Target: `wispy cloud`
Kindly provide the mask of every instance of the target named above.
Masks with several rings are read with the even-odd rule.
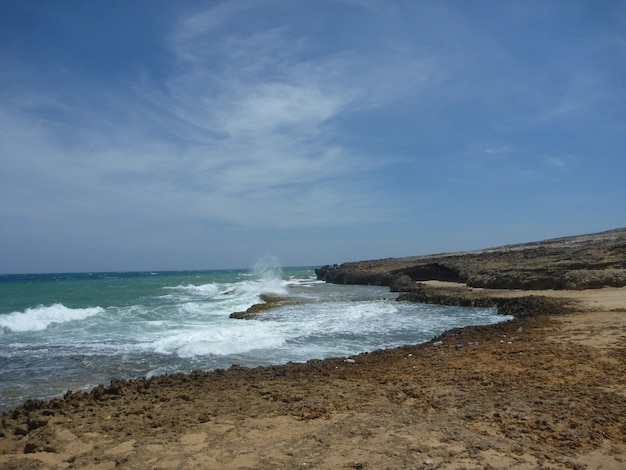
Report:
[[[366,0],[332,0],[327,2],[243,1],[164,3],[146,13],[144,5],[126,1],[121,9],[135,15],[118,15],[92,2],[72,6],[72,21],[62,13],[70,7],[22,8],[17,1],[6,9],[23,22],[1,19],[0,78],[0,193],[4,230],[16,238],[18,227],[69,227],[66,240],[75,240],[70,232],[88,225],[92,233],[114,229],[131,232],[139,245],[143,225],[181,236],[177,223],[193,229],[197,240],[207,231],[216,234],[255,234],[282,227],[301,234],[338,227],[383,232],[386,223],[400,224],[404,233],[415,233],[416,223],[429,217],[458,221],[464,210],[458,200],[475,208],[517,197],[516,211],[524,210],[528,185],[557,180],[562,193],[575,187],[576,167],[593,167],[599,182],[621,174],[626,93],[622,84],[624,32],[613,15],[600,11],[591,19],[581,5],[476,4],[435,2],[378,2]],[[605,165],[586,165],[590,154]],[[17,24],[36,26],[26,34]],[[624,185],[603,185],[616,193]],[[501,213],[513,213],[514,200]],[[118,47],[127,37],[132,46]],[[134,17],[138,23],[118,21]]]
[[[303,38],[294,38],[293,32],[277,28],[224,35],[214,34],[215,30],[254,4],[244,4],[234,8],[221,7],[204,11],[181,22],[181,28],[172,33],[170,45],[178,64],[164,82],[165,88],[160,94],[151,89],[144,95],[156,106],[177,120],[171,128],[182,141],[193,143],[185,155],[193,169],[194,197],[208,202],[218,199],[226,211],[215,209],[210,212],[235,223],[248,224],[258,219],[254,214],[265,213],[265,223],[284,225],[328,224],[370,218],[378,211],[387,212],[385,201],[375,187],[374,171],[389,162],[382,162],[376,155],[356,154],[342,145],[341,127],[336,124],[344,115],[381,104],[381,100],[393,101],[407,75],[422,77],[424,69],[399,57],[375,67],[352,55],[351,51],[339,49],[330,54],[320,54],[315,45]],[[405,73],[394,79],[393,71],[402,67]],[[409,84],[414,89],[420,85],[418,80]],[[350,211],[339,209],[349,205]]]
[[[544,161],[545,165],[554,168],[565,171],[569,171],[573,169],[578,163],[577,159],[571,156],[545,156]]]
[[[508,154],[513,152],[516,150],[513,148],[505,145],[503,146],[489,146],[484,149],[484,153],[488,155],[499,155]]]
[[[395,100],[409,86],[414,89],[425,79],[424,69],[416,61],[390,56],[376,64],[379,57],[360,58],[347,48],[321,53],[315,43],[283,28],[245,28],[225,34],[216,33],[225,22],[241,20],[238,16],[257,4],[228,2],[181,20],[168,38],[174,64],[163,76],[148,73],[118,90],[91,88],[89,94],[70,95],[67,90],[23,92],[4,115],[6,132],[30,137],[4,141],[11,150],[16,172],[40,179],[39,190],[13,188],[24,205],[50,214],[49,205],[84,211],[106,211],[115,208],[137,214],[174,214],[245,226],[300,227],[363,221],[390,213],[384,192],[376,183],[375,171],[394,162],[349,149],[342,143],[340,121],[343,116]],[[25,192],[35,196],[44,190],[50,197],[35,205]],[[48,122],[42,109],[54,107],[53,117]],[[61,114],[68,113],[68,121],[58,120]],[[33,114],[41,118],[34,128]],[[80,200],[72,200],[71,194],[81,194]],[[408,84],[407,76],[418,79]]]

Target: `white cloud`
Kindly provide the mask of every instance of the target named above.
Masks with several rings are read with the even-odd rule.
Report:
[[[171,35],[171,46],[180,64],[165,81],[166,93],[149,93],[144,95],[165,113],[172,113],[178,121],[171,129],[183,140],[194,143],[184,152],[195,189],[176,188],[180,194],[188,193],[189,199],[207,202],[202,213],[247,226],[254,219],[262,224],[301,225],[343,223],[347,220],[369,219],[377,212],[382,215],[386,211],[384,197],[377,193],[366,176],[385,163],[371,155],[350,153],[336,139],[338,130],[333,130],[332,120],[364,107],[368,101],[381,103],[385,94],[372,92],[387,89],[387,99],[400,92],[393,81],[393,70],[399,67],[410,71],[415,63],[403,61],[374,68],[342,51],[312,59],[307,41],[294,41],[282,30],[255,31],[249,34],[213,35],[215,28],[242,9],[202,12],[183,22],[184,28]],[[411,81],[410,86],[414,89],[419,83]],[[320,195],[322,186],[326,197]]]
[[[502,146],[493,146],[487,147],[484,149],[484,153],[490,155],[499,155],[508,154],[514,152],[515,150],[514,148],[504,145]]]
[[[571,156],[548,156],[544,158],[544,163],[548,166],[562,170],[566,171],[570,170],[578,164],[577,159]]]
[[[2,193],[15,202],[10,211],[49,218],[51,214],[106,214],[119,211],[139,217],[189,217],[246,226],[302,227],[317,224],[341,224],[386,213],[384,201],[366,178],[381,163],[347,151],[323,126],[346,111],[356,96],[339,59],[326,56],[312,61],[278,29],[211,37],[212,30],[242,9],[225,5],[185,20],[170,39],[178,63],[163,80],[148,74],[125,90],[91,88],[91,96],[72,96],[80,105],[69,123],[34,118],[29,109],[54,106],[57,113],[68,106],[67,94],[63,90],[23,91],[3,113],[3,123],[6,178],[14,182],[4,186]]]
[[[480,123],[497,120],[504,111],[526,125],[537,108],[509,111],[526,96],[542,97],[546,94],[525,84],[529,73],[512,80],[523,65],[487,34],[478,31],[463,17],[435,7],[427,10],[419,25],[425,25],[430,16],[455,27],[453,33],[442,33],[446,28],[430,28],[427,42],[419,32],[386,31],[383,36],[360,43],[323,45],[276,22],[254,24],[256,2],[225,2],[180,20],[167,39],[173,61],[163,76],[145,72],[124,90],[89,86],[92,96],[57,93],[44,87],[13,96],[5,113],[6,149],[12,140],[14,173],[37,175],[51,196],[42,205],[62,203],[82,213],[90,208],[113,207],[135,214],[181,215],[242,225],[299,227],[317,224],[334,224],[389,216],[389,198],[396,188],[389,187],[386,194],[377,183],[377,173],[402,156],[384,158],[366,149],[358,153],[353,143],[343,141],[344,124],[355,116],[372,115],[390,105],[404,106],[408,113],[397,120],[418,116],[442,135],[455,130],[447,118],[456,116],[456,108],[479,102]],[[71,116],[75,121],[59,122],[31,119],[43,106]],[[516,151],[512,145],[475,147],[486,155],[502,156]],[[562,169],[572,165],[572,161],[550,158],[545,163]],[[504,63],[506,80],[490,73]],[[581,90],[589,89],[589,82],[579,79]],[[70,193],[82,194],[80,200],[71,200]],[[36,195],[36,188],[18,190]],[[382,130],[387,124],[376,116]]]
[[[277,235],[271,228],[303,229],[300,236],[343,224],[364,227],[363,240],[392,221],[406,233],[415,233],[416,224],[433,225],[428,218],[452,220],[458,233],[457,202],[445,206],[437,201],[454,200],[482,208],[481,202],[503,203],[519,189],[519,209],[528,202],[522,187],[549,179],[563,184],[562,172],[571,172],[594,152],[607,166],[594,165],[594,172],[619,167],[625,96],[621,84],[624,34],[602,14],[590,19],[571,6],[536,8],[507,4],[497,8],[435,2],[397,2],[390,4],[366,0],[339,0],[327,2],[222,1],[198,12],[174,4],[137,19],[144,28],[99,30],[86,20],[67,33],[58,17],[43,16],[53,34],[28,34],[8,27],[4,32],[19,49],[0,51],[0,199],[0,215],[40,229],[41,241],[51,226],[58,226],[58,240],[86,240],[72,233],[88,221],[93,234],[132,231],[138,247],[147,226],[178,238],[202,239],[205,230],[227,245],[234,231],[252,238]],[[137,40],[137,48],[110,50],[105,45],[123,33]],[[103,55],[87,54],[88,46],[104,44]],[[6,223],[3,228],[15,235],[20,224]],[[78,35],[86,41],[78,47],[72,41]],[[611,171],[605,178],[616,178],[620,171]]]

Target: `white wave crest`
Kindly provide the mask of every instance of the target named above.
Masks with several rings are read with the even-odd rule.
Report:
[[[284,344],[285,338],[270,325],[250,325],[238,328],[211,330],[209,329],[183,332],[166,337],[145,345],[146,349],[163,354],[173,354],[185,358],[211,355],[222,356],[233,354],[246,353],[256,349],[276,348]]]
[[[71,321],[81,320],[105,312],[102,307],[78,308],[73,309],[57,303],[49,306],[40,306],[33,308],[29,308],[22,312],[13,312],[7,315],[0,316],[0,328],[5,328],[13,332],[41,331],[47,329],[50,324],[57,323],[63,323]]]
[[[241,296],[244,297],[250,296],[258,298],[261,294],[266,294],[285,295],[287,292],[287,282],[279,278],[265,278],[255,281],[243,281],[234,286],[232,292]]]
[[[209,284],[195,285],[191,284],[174,286],[172,287],[164,287],[164,289],[180,291],[195,294],[206,296],[212,296],[218,293],[219,288],[216,284],[210,283]]]
[[[288,286],[294,286],[310,288],[314,287],[316,285],[325,284],[325,281],[320,281],[315,278],[311,277],[290,277],[286,282]]]

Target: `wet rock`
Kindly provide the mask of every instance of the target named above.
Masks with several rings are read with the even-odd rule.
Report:
[[[253,305],[244,312],[234,312],[230,314],[230,318],[248,320],[257,318],[258,313],[285,305],[291,304],[299,301],[298,299],[280,296],[266,294],[262,294],[261,297],[262,302]]]

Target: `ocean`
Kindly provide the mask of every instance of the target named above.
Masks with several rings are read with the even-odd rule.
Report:
[[[424,342],[450,328],[510,320],[490,309],[439,306],[400,302],[386,287],[327,284],[316,279],[313,267],[289,268],[258,267],[250,270],[232,270],[13,275],[0,275],[0,412],[10,410],[29,398],[48,399],[63,395],[67,390],[86,390],[118,378],[128,379],[203,369],[226,369],[233,365],[252,367],[335,357],[344,357],[374,350]],[[293,303],[261,312],[254,320],[232,319],[229,315],[261,302],[261,293],[292,297]]]

